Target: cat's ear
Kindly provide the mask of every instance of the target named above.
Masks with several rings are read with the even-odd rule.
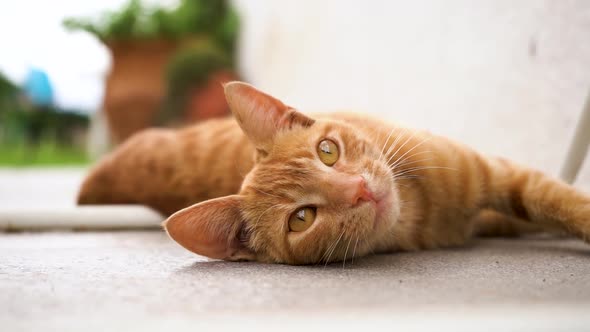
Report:
[[[230,108],[242,129],[249,138],[254,144],[258,150],[266,150],[272,143],[277,132],[297,126],[310,127],[314,122],[314,120],[284,104],[279,100],[265,93],[260,91],[248,84],[235,81],[224,85],[225,94]]]
[[[255,254],[245,246],[241,239],[245,223],[240,213],[241,195],[232,195],[202,202],[186,208],[175,213],[166,220],[163,225],[170,237],[185,248],[197,254],[217,259],[234,260],[255,260]]]

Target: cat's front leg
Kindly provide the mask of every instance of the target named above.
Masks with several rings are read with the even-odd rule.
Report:
[[[503,159],[492,159],[487,166],[491,175],[486,202],[490,208],[545,227],[554,229],[559,227],[587,241],[590,241],[590,196],[559,180],[550,177],[539,171],[524,167]]]

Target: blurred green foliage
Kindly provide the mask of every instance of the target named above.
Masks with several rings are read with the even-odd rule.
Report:
[[[20,167],[27,166],[69,166],[78,165],[80,166],[88,164],[90,161],[83,147],[64,145],[48,138],[35,145],[19,144],[15,145],[4,144],[0,144],[0,166]]]
[[[82,114],[77,110],[65,110],[52,107],[36,107],[26,101],[19,88],[0,73],[0,166],[53,165],[81,164],[88,161],[84,148],[84,136],[89,124],[88,116]]]
[[[17,93],[19,89],[18,88],[18,87],[5,77],[4,74],[0,73],[0,97],[4,98],[4,97],[8,95]]]
[[[87,116],[71,111],[58,110],[51,108],[40,110],[32,109],[10,109],[0,112],[0,166],[52,165],[83,164],[89,161],[85,152],[85,135],[89,125],[89,120]]]
[[[12,144],[18,144],[23,141],[32,144],[40,142],[43,138],[50,137],[57,142],[65,144],[76,144],[73,131],[83,131],[89,126],[89,120],[87,116],[76,111],[66,110],[58,110],[51,107],[47,107],[42,109],[29,108],[29,109],[20,109],[5,110],[0,114],[1,132],[2,142]]]
[[[65,27],[71,30],[81,30],[89,32],[104,41],[136,39],[181,39],[192,36],[209,37],[217,45],[229,54],[233,54],[239,25],[238,17],[226,0],[181,0],[178,6],[172,9],[154,6],[147,6],[139,0],[130,0],[125,6],[118,11],[102,13],[98,19],[78,18],[66,18],[63,23]]]
[[[19,102],[18,98],[19,90],[17,86],[10,81],[0,72],[0,116],[7,110],[14,109],[19,106]]]

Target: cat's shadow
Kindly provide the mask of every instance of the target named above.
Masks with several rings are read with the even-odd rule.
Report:
[[[197,261],[180,268],[176,271],[179,273],[190,273],[198,270],[201,272],[209,270],[231,270],[233,271],[253,268],[251,267],[268,268],[292,269],[305,270],[316,270],[340,268],[341,269],[351,269],[366,268],[366,264],[362,264],[363,261],[369,261],[379,257],[392,256],[396,254],[380,254],[355,259],[354,263],[349,261],[345,264],[342,262],[334,262],[327,264],[292,265],[282,264],[261,263],[253,261],[233,262],[218,260]]]
[[[548,260],[571,258],[590,258],[590,246],[580,241],[555,241],[551,238],[539,238],[532,241],[521,242],[517,239],[483,240],[477,239],[461,247],[411,252],[402,252],[382,254],[376,254],[358,258],[344,262],[334,262],[329,264],[299,265],[272,264],[255,262],[232,262],[217,260],[200,260],[179,268],[174,272],[178,274],[227,273],[249,273],[253,268],[264,271],[285,273],[294,272],[312,272],[312,274],[326,274],[361,271],[365,272],[406,269],[412,270],[417,265],[425,264],[433,260],[450,262],[454,260],[460,260],[476,255],[481,251],[485,251],[484,257],[514,257],[530,255],[533,249],[536,255],[547,256]]]
[[[197,261],[177,269],[174,273],[183,274],[194,274],[227,272],[236,273],[251,271],[252,267],[261,270],[287,272],[310,272],[321,273],[339,271],[337,272],[347,271],[370,270],[376,268],[381,268],[385,265],[390,265],[392,261],[396,260],[396,254],[379,254],[354,259],[354,261],[349,260],[345,263],[341,262],[334,262],[327,264],[293,265],[281,264],[275,264],[245,261],[246,262],[233,262],[218,260]],[[387,260],[388,264],[379,264],[383,260]]]

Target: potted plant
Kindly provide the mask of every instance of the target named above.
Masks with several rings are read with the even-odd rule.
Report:
[[[167,70],[171,59],[182,53],[184,49],[191,49],[193,54],[200,48],[204,49],[203,54],[212,54],[208,50],[215,49],[225,60],[223,68],[218,66],[201,68],[201,74],[208,79],[200,79],[201,86],[206,87],[210,77],[218,75],[217,71],[232,72],[235,56],[235,44],[238,27],[238,17],[225,0],[182,0],[177,7],[170,9],[146,6],[139,0],[131,0],[120,11],[103,14],[98,20],[78,19],[66,19],[63,25],[72,30],[82,30],[91,33],[107,46],[112,56],[112,64],[107,78],[102,108],[106,116],[112,139],[115,143],[122,141],[138,130],[151,126],[160,118],[159,112],[170,107],[170,102],[162,103],[172,97],[166,97],[171,80],[167,78]],[[199,116],[185,116],[181,111],[179,116],[191,120],[200,120]]]

